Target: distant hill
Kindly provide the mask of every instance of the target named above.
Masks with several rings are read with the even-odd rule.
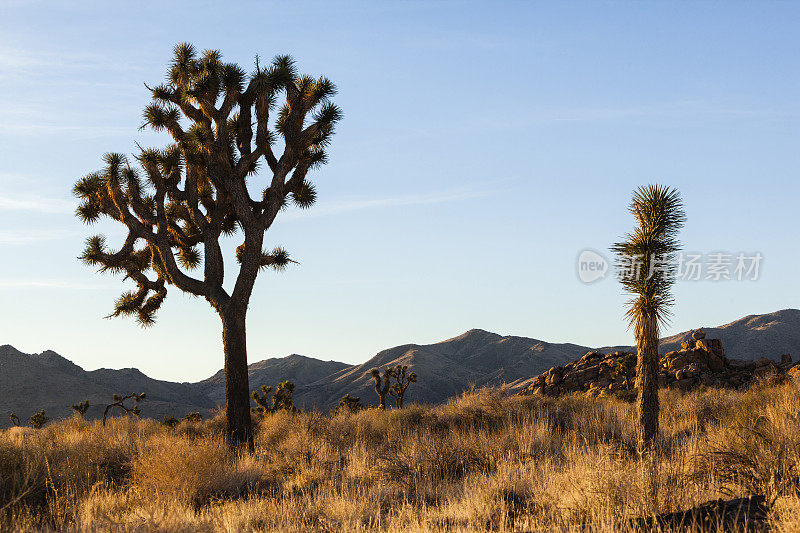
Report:
[[[328,410],[345,394],[359,396],[366,405],[374,405],[376,401],[370,369],[407,364],[420,378],[408,389],[407,402],[439,403],[472,387],[511,385],[516,388],[551,367],[562,365],[580,357],[593,348],[572,344],[555,344],[531,338],[500,335],[474,328],[459,336],[437,343],[425,345],[407,344],[381,351],[363,364],[351,365],[334,361],[326,361],[294,354],[281,358],[266,359],[249,365],[251,390],[289,380],[296,384],[295,401],[301,407]],[[224,375],[222,371],[198,383],[177,383],[155,380],[134,369],[86,371],[50,350],[37,354],[25,354],[7,345],[0,347],[0,427],[8,427],[8,413],[13,411],[24,421],[35,411],[44,408],[51,418],[70,416],[70,404],[86,399],[92,404],[89,417],[101,417],[103,407],[114,393],[147,392],[148,399],[141,404],[143,415],[158,418],[169,414],[179,417],[196,410],[207,416],[215,406],[224,404]],[[763,315],[752,315],[719,327],[704,327],[709,338],[721,338],[727,357],[737,359],[755,359],[766,357],[777,361],[784,352],[800,358],[800,310],[789,309]],[[679,348],[682,341],[690,339],[690,331],[662,339],[660,349],[662,354]],[[600,351],[631,350],[630,346],[599,348]]]
[[[439,403],[474,386],[496,386],[528,376],[537,374],[554,365],[562,364],[588,349],[574,344],[551,344],[534,339],[501,335],[477,329],[473,329],[455,338],[429,345],[408,344],[381,351],[365,363],[346,368],[297,390],[296,397],[301,405],[325,408],[335,404],[346,393],[360,397],[365,406],[377,404],[377,397],[373,389],[373,381],[370,374],[372,368],[383,368],[400,364],[409,366],[419,377],[418,381],[408,389],[406,402]]]
[[[800,355],[800,309],[786,309],[771,313],[760,315],[750,315],[725,325],[714,327],[701,326],[708,338],[716,338],[721,340],[727,357],[735,359],[754,360],[765,357],[779,362],[782,354],[790,353],[797,360]],[[661,339],[659,349],[662,355],[667,352],[680,349],[681,343],[691,338],[691,330]],[[630,350],[631,346],[618,346],[598,349],[604,352],[619,350]]]
[[[288,380],[293,382],[299,388],[321,380],[344,369],[351,368],[347,364],[334,361],[325,361],[296,354],[292,354],[286,357],[266,359],[249,365],[248,370],[251,389],[255,390],[264,385],[275,387],[278,383]],[[224,370],[220,370],[211,377],[192,385],[194,389],[205,395],[217,404],[224,404],[225,392],[224,388],[225,384]]]
[[[8,345],[0,346],[0,427],[7,427],[9,413],[13,411],[21,420],[26,421],[33,412],[44,408],[51,419],[71,416],[71,404],[88,399],[91,405],[88,416],[92,418],[98,418],[115,393],[147,392],[147,400],[140,404],[143,416],[162,418],[167,414],[182,415],[196,410],[207,414],[217,404],[190,385],[155,380],[132,368],[118,370],[100,369],[93,371],[86,371],[54,352],[49,350],[38,354],[25,354]]]

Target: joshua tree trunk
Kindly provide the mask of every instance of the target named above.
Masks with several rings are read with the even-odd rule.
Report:
[[[636,331],[638,356],[636,374],[636,382],[638,390],[637,411],[637,417],[639,424],[639,445],[642,450],[646,450],[651,447],[658,432],[659,422],[658,376],[659,364],[658,345],[659,331],[657,318],[654,312],[646,312],[637,318]]]
[[[249,451],[253,451],[254,447],[250,409],[249,382],[247,360],[246,335],[246,311],[233,307],[222,314],[225,363],[226,429],[229,446],[233,449],[243,448],[246,444]]]

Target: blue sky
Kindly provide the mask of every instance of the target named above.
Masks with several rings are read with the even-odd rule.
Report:
[[[308,213],[287,210],[268,233],[266,242],[285,246],[300,263],[284,273],[265,272],[259,279],[248,316],[250,361],[293,353],[357,363],[394,344],[438,342],[471,328],[595,346],[633,342],[623,319],[625,296],[612,278],[586,286],[576,278],[576,257],[583,248],[605,249],[633,225],[626,207],[634,187],[656,181],[681,189],[689,221],[681,237],[686,250],[761,253],[764,257],[758,281],[679,281],[674,318],[665,334],[799,305],[797,207],[800,179],[800,4],[762,2],[688,3],[517,2],[121,3],[4,2],[0,5],[0,341],[32,353],[51,348],[86,368],[136,366],[155,378],[190,381],[207,377],[222,366],[220,321],[206,303],[172,290],[154,328],[142,331],[132,320],[103,320],[123,285],[115,277],[99,275],[77,261],[85,237],[98,230],[119,241],[119,227],[85,228],[74,219],[70,188],[76,179],[99,168],[104,151],[133,152],[136,144],[161,145],[166,138],[138,130],[149,95],[143,84],[162,81],[173,44],[183,41],[221,50],[226,58],[250,68],[254,59],[290,52],[303,72],[331,77],[340,90],[335,100],[346,113],[330,150],[330,163],[313,176],[320,202]]]

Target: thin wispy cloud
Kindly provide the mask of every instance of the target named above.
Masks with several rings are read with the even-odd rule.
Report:
[[[74,212],[76,205],[74,201],[57,198],[51,198],[39,196],[11,197],[0,196],[0,211],[6,210],[11,211],[33,211],[45,213],[64,214],[70,214]]]
[[[83,290],[102,290],[112,288],[110,285],[84,283],[56,280],[18,280],[20,279],[8,280],[0,279],[0,290],[5,289],[34,289],[38,288],[47,289],[60,289]]]
[[[129,71],[130,69],[141,70],[141,66],[127,62],[119,62],[100,52],[70,53],[60,49],[43,49],[21,48],[0,44],[0,73],[10,77],[14,76],[19,77],[35,75],[50,75],[79,70],[121,70]]]
[[[81,234],[74,231],[55,229],[17,229],[15,230],[0,230],[0,245],[26,245],[46,241],[75,238]]]
[[[335,215],[368,209],[415,206],[456,202],[488,196],[493,191],[483,190],[458,190],[456,191],[445,191],[414,195],[403,195],[379,198],[342,200],[328,203],[321,203],[307,211],[294,211],[286,214],[282,220],[293,220]]]

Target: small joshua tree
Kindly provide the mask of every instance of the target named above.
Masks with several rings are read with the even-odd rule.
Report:
[[[416,382],[417,378],[416,374],[413,372],[408,373],[408,367],[405,365],[397,365],[392,371],[392,376],[395,380],[395,382],[390,388],[389,394],[395,398],[396,406],[398,408],[402,408],[405,394],[410,384]]]
[[[89,401],[85,400],[77,404],[72,404],[71,409],[82,419],[83,419],[90,406]]]
[[[352,396],[348,393],[341,399],[336,409],[333,410],[333,414],[345,412],[355,413],[363,409],[364,407],[361,402],[359,397]]]
[[[179,422],[174,416],[170,415],[169,416],[165,416],[162,421],[162,425],[169,428],[173,428],[177,426]]]
[[[285,410],[292,412],[296,411],[293,402],[293,394],[295,387],[294,383],[288,380],[278,384],[276,391],[272,398],[273,404],[273,411]]]
[[[193,412],[186,414],[182,419],[188,423],[198,423],[202,421],[202,415],[198,412]]]
[[[128,234],[119,249],[111,250],[102,234],[90,238],[81,259],[104,272],[119,273],[137,285],[135,290],[120,295],[110,316],[134,316],[143,327],[153,324],[159,307],[173,288],[205,299],[221,318],[226,396],[226,439],[231,447],[253,449],[246,342],[246,315],[257,277],[266,268],[281,270],[293,262],[284,248],[265,249],[265,234],[288,203],[307,209],[315,203],[316,191],[309,178],[311,171],[327,163],[326,149],[343,114],[331,100],[337,89],[328,78],[301,75],[290,56],[277,56],[267,68],[257,62],[250,76],[237,64],[224,62],[220,51],[208,50],[199,55],[190,43],[176,46],[165,84],[151,88],[152,102],[144,109],[144,127],[169,134],[173,142],[162,149],[141,148],[134,161],[119,153],[104,156],[104,168],[77,181],[73,193],[81,200],[76,215],[89,224],[105,218],[124,226]],[[234,257],[228,257],[219,239],[239,236]]]
[[[11,412],[9,416],[10,422],[11,420],[12,425],[16,426],[20,426],[20,421],[19,417],[12,412]]]
[[[273,412],[272,403],[270,398],[270,394],[272,390],[272,386],[262,385],[260,394],[258,391],[252,391],[251,398],[259,407],[251,408],[251,412],[261,414]]]
[[[38,429],[42,428],[49,420],[44,410],[42,410],[30,416],[28,424],[31,428]]]
[[[283,410],[292,412],[296,411],[293,402],[293,393],[295,386],[292,382],[288,380],[278,384],[274,394],[270,398],[270,394],[273,390],[271,386],[262,385],[261,392],[255,391],[251,392],[251,398],[259,406],[251,409],[251,412],[261,414],[278,412],[276,411]]]
[[[386,405],[386,396],[391,386],[391,378],[394,372],[389,368],[385,368],[382,377],[378,368],[372,368],[371,373],[372,377],[375,381],[374,388],[379,398],[379,408],[385,411]]]
[[[146,399],[146,393],[141,393],[139,394],[133,393],[123,397],[116,394],[113,395],[113,402],[106,406],[103,414],[102,423],[105,427],[107,415],[111,409],[116,408],[114,407],[124,410],[129,415],[140,416],[141,412],[138,403]],[[131,407],[125,405],[125,402],[132,399],[135,404]]]

